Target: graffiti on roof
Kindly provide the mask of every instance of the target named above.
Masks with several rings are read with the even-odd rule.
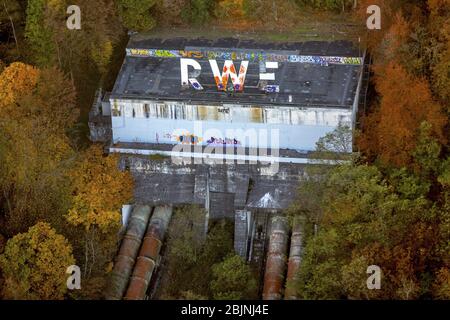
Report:
[[[265,61],[278,62],[303,63],[307,63],[323,65],[325,66],[330,64],[347,65],[362,65],[362,57],[318,56],[320,55],[295,55],[289,54],[271,53],[259,51],[234,51],[212,50],[193,51],[183,50],[172,50],[150,49],[129,48],[126,50],[127,56],[138,57],[174,58],[181,58],[231,60],[244,60],[252,62],[261,62]]]

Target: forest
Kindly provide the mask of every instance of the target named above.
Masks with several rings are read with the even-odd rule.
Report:
[[[130,173],[118,170],[118,155],[106,155],[102,145],[89,143],[87,117],[96,91],[99,87],[110,88],[122,63],[129,32],[154,32],[162,34],[174,27],[195,34],[206,28],[233,35],[254,32],[281,41],[311,36],[328,39],[330,32],[341,38],[348,25],[353,25],[373,58],[368,108],[361,115],[356,140],[357,150],[349,162],[335,167],[315,166],[310,168],[312,179],[306,181],[298,191],[297,199],[287,213],[291,220],[299,216],[306,218],[306,246],[299,273],[290,286],[304,299],[450,299],[450,159],[449,155],[450,71],[450,0],[73,0],[0,0],[0,299],[101,299],[118,245],[121,222],[120,208],[133,199],[133,179]],[[230,233],[229,226],[219,224],[207,235],[212,239],[209,245],[197,249],[191,233],[169,235],[169,241],[174,244],[168,254],[171,259],[169,284],[161,293],[161,298],[194,299],[255,299],[255,277],[246,264],[231,254],[218,256],[213,252],[220,242],[223,253],[232,253],[232,244],[220,239]],[[368,290],[365,286],[367,265],[382,265],[385,290]],[[78,264],[82,271],[82,291],[67,291],[66,266]],[[374,4],[382,8],[382,30],[366,30],[367,7]],[[66,28],[67,6],[77,4],[82,11],[82,29],[75,31]],[[189,269],[191,279],[202,279],[195,288],[180,273]],[[196,260],[184,265],[187,250],[196,250]],[[326,136],[317,149],[324,151],[334,138]],[[203,277],[204,266],[211,266],[210,271]],[[193,247],[182,247],[188,241]]]

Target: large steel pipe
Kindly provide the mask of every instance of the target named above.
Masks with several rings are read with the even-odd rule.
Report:
[[[166,232],[172,215],[172,208],[167,206],[161,206],[156,208],[149,224],[139,255],[138,259],[131,278],[125,298],[127,300],[142,300],[146,297],[146,292],[149,286],[160,252],[164,238]]]
[[[290,300],[295,300],[299,299],[297,292],[295,289],[295,283],[298,277],[298,272],[300,268],[303,248],[304,235],[303,231],[304,223],[301,218],[294,219],[292,234],[291,239],[290,253],[288,263],[287,279],[287,283],[285,293],[285,299]]]
[[[280,300],[282,297],[282,293],[284,284],[286,268],[286,260],[288,241],[289,226],[286,218],[277,216],[277,217],[272,218],[271,225],[271,231],[264,279],[263,300]]]
[[[120,248],[112,273],[109,287],[106,295],[106,299],[111,300],[120,300],[125,293],[141,245],[151,214],[151,207],[147,206],[136,206],[131,215],[129,223]]]

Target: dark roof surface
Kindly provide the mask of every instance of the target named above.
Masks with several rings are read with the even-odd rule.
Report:
[[[353,103],[358,82],[361,66],[349,64],[333,64],[323,65],[310,63],[292,62],[279,62],[279,69],[271,69],[266,71],[275,73],[276,81],[268,81],[268,85],[279,85],[280,93],[266,93],[261,87],[259,76],[261,71],[259,62],[250,61],[243,92],[224,92],[217,89],[208,59],[196,59],[202,67],[202,72],[200,76],[196,77],[205,90],[198,91],[191,87],[185,89],[181,86],[180,63],[178,58],[170,58],[150,56],[139,57],[127,55],[113,90],[111,98],[140,99],[181,100],[202,103],[219,104],[224,103],[247,104],[311,106],[350,107]],[[189,51],[225,48],[229,50],[259,50],[286,55],[294,54],[303,55],[359,57],[358,53],[350,42],[341,41],[331,42],[279,43],[257,43],[253,41],[228,38],[215,40],[174,38],[166,40],[156,39],[138,40],[132,39],[128,48],[167,50],[184,50]],[[219,69],[223,66],[224,60],[217,58]],[[240,61],[234,61],[237,69],[239,69]]]

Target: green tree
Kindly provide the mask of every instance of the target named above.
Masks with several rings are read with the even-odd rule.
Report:
[[[339,124],[337,128],[333,131],[320,138],[316,144],[316,150],[312,156],[317,159],[330,160],[336,161],[338,163],[342,163],[346,161],[351,161],[353,156],[353,130],[347,125]]]
[[[340,125],[331,133],[329,133],[324,137],[320,139],[317,144],[317,151],[327,151],[343,153],[352,153],[352,129],[347,125]]]
[[[218,221],[210,225],[208,234],[205,234],[205,220],[206,214],[203,209],[196,206],[185,206],[176,210],[172,219],[171,225],[169,230],[167,243],[168,251],[166,258],[166,265],[161,284],[163,289],[161,295],[162,298],[180,299],[186,299],[186,296],[202,298],[212,298],[210,287],[212,279],[212,266],[220,262],[233,251],[233,224],[225,221]]]
[[[233,255],[226,258],[223,262],[213,265],[212,269],[213,277],[211,284],[211,289],[214,299],[219,300],[236,300],[251,299],[256,297],[257,286],[257,282],[251,269],[241,257],[236,255]]]
[[[53,31],[47,26],[45,17],[47,0],[29,0],[26,12],[26,24],[25,35],[33,56],[33,61],[35,61],[38,66],[44,67],[49,66],[53,63],[55,56],[55,48],[53,38]]]
[[[120,15],[122,19],[124,25],[127,29],[140,32],[148,31],[154,28],[156,24],[156,20],[152,17],[151,12],[156,2],[155,0],[117,0]]]
[[[347,10],[345,9],[351,9],[355,7],[355,0],[297,0],[297,3],[301,6],[306,6],[322,10],[332,10],[337,11],[341,10],[343,12]]]
[[[432,294],[431,285],[436,278],[440,269],[446,266],[446,249],[448,245],[449,224],[448,211],[441,200],[433,201],[427,198],[431,182],[423,181],[421,176],[405,169],[388,172],[386,176],[374,166],[360,165],[344,165],[332,169],[319,179],[311,179],[308,183],[317,187],[300,188],[298,200],[311,198],[303,207],[300,203],[291,209],[291,214],[305,216],[308,222],[307,227],[317,226],[313,230],[306,233],[306,245],[303,260],[299,272],[296,287],[300,296],[306,299],[338,299],[343,298],[366,299],[378,298],[387,299],[410,299]],[[369,291],[365,285],[366,269],[370,265],[383,266],[383,290]]]
[[[214,0],[190,0],[184,8],[182,12],[182,17],[187,21],[193,24],[198,25],[202,25],[209,21],[211,18],[215,2]]]
[[[70,266],[76,264],[72,254],[72,249],[70,244],[63,236],[58,234],[49,224],[40,222],[29,229],[27,233],[18,234],[8,241],[4,252],[0,257],[0,264],[5,280],[4,293],[4,297],[8,299],[20,299],[49,300],[62,299],[67,291],[67,287],[66,283],[67,279],[66,269]]]
[[[107,0],[99,0],[95,1],[83,0],[70,1],[64,0],[59,0],[64,3],[64,7],[74,4],[79,6],[82,14],[81,29],[74,31],[67,28],[65,23],[61,23],[61,20],[65,19],[66,13],[58,11],[53,16],[46,19],[46,23],[54,32],[54,39],[60,68],[74,75],[75,79],[82,84],[84,77],[92,77],[92,70],[95,66],[101,75],[105,74],[108,66],[111,61],[114,48],[124,34],[119,18],[118,11],[113,1]]]

